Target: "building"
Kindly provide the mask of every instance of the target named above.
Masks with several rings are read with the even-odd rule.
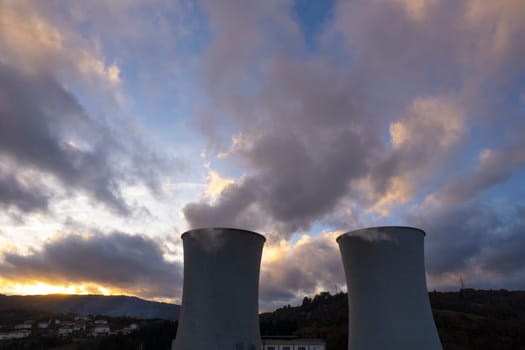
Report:
[[[66,337],[72,334],[74,329],[69,326],[64,326],[66,327],[62,327],[57,330],[57,335],[60,337]]]
[[[32,328],[32,324],[30,323],[21,323],[23,324],[18,324],[14,326],[14,329],[18,330],[21,329],[30,329]]]
[[[16,330],[8,332],[0,333],[0,340],[16,339],[20,339],[28,337],[31,333],[31,331],[26,329],[18,329],[20,330]]]
[[[293,337],[273,336],[262,336],[262,350],[326,350],[326,344],[324,340],[320,339],[309,339]]]
[[[47,322],[43,321],[45,322],[38,322],[37,327],[41,329],[45,329],[49,327],[49,321]]]
[[[73,320],[78,321],[91,321],[91,318],[88,316],[77,316],[73,318],[75,319]]]
[[[109,335],[111,331],[109,326],[105,325],[98,325],[94,327],[93,332],[93,336],[97,337],[98,336],[105,336]]]
[[[316,339],[311,339],[299,338],[291,336],[290,337],[282,336],[263,336],[261,340],[261,350],[326,350],[326,344],[324,340],[315,338]],[[174,347],[175,341],[174,339],[171,347]]]
[[[86,329],[86,322],[82,320],[76,320],[78,321],[74,321],[73,327],[74,331],[85,331]]]

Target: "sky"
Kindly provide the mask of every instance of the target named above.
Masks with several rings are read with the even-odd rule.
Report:
[[[341,233],[369,226],[408,225],[424,229],[428,289],[458,290],[461,278],[467,288],[525,289],[525,64],[525,3],[521,0],[352,0],[318,1],[300,0],[236,1],[150,0],[74,1],[0,0],[0,294],[76,293],[123,294],[180,303],[183,277],[181,233],[194,227],[229,226],[258,231],[267,237],[261,266],[259,307],[264,310],[299,302],[305,295],[346,289],[336,238]]]

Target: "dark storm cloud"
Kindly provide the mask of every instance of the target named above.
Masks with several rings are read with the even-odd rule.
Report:
[[[525,208],[521,205],[512,205],[507,212],[500,213],[500,225],[491,231],[487,230],[486,244],[474,261],[486,272],[499,274],[500,277],[510,277],[515,274],[525,273],[525,257],[523,253],[525,250]],[[522,279],[522,285],[525,285],[525,281]]]
[[[213,224],[216,220],[237,226],[257,214],[257,220],[250,228],[277,230],[283,238],[298,230],[309,228],[312,222],[326,218],[348,203],[356,204],[357,211],[378,211],[376,204],[389,197],[391,207],[409,202],[435,185],[455,181],[465,160],[464,148],[479,146],[479,140],[470,139],[469,131],[472,124],[484,130],[496,128],[506,135],[512,132],[520,105],[507,104],[502,108],[500,100],[507,95],[517,99],[521,90],[514,73],[525,70],[524,62],[517,59],[523,52],[522,46],[515,44],[525,29],[514,13],[525,13],[525,6],[505,1],[493,5],[469,1],[445,1],[416,4],[410,1],[342,1],[335,5],[333,21],[327,22],[318,53],[305,54],[301,35],[286,5],[267,2],[250,8],[231,1],[220,7],[212,2],[203,3],[215,33],[204,61],[205,84],[210,106],[200,116],[200,122],[210,141],[211,154],[224,152],[224,143],[217,140],[226,125],[231,124],[235,138],[228,153],[231,161],[242,166],[245,176],[227,189],[213,203],[204,200],[186,205],[184,213],[191,227]],[[515,164],[488,180],[471,183],[472,191],[489,188],[508,178],[508,174],[519,167]],[[499,40],[488,28],[498,28]],[[400,182],[405,188],[394,188]],[[359,188],[363,181],[370,185]]]
[[[168,172],[174,172],[183,165],[181,161],[158,155],[145,141],[138,121],[130,117],[125,107],[129,101],[124,91],[119,67],[116,63],[107,64],[98,46],[75,29],[73,17],[84,23],[83,8],[91,11],[91,5],[64,8],[60,3],[38,3],[22,1],[0,2],[0,121],[0,171],[17,182],[32,185],[18,186],[19,191],[31,188],[37,197],[46,196],[52,205],[57,199],[68,200],[78,194],[87,195],[93,202],[103,204],[118,214],[127,215],[137,206],[122,194],[125,185],[144,185],[157,194],[161,191],[160,178]],[[111,7],[111,18],[129,7],[124,3]],[[32,209],[45,209],[47,204],[37,199]],[[26,209],[11,200],[9,206],[22,211]],[[107,20],[108,16],[102,16],[94,22],[100,23]],[[10,199],[5,193],[1,201],[6,202]]]
[[[189,204],[185,209],[185,215],[191,226],[202,226],[218,218],[231,224],[239,224],[237,218],[257,207],[257,213],[272,222],[285,237],[299,229],[308,229],[311,222],[320,219],[333,212],[345,197],[353,194],[365,207],[387,192],[392,178],[435,153],[435,146],[423,144],[428,140],[422,136],[422,143],[389,154],[380,129],[388,127],[388,120],[398,115],[400,106],[411,99],[405,97],[394,110],[390,97],[400,95],[399,86],[394,89],[391,84],[399,82],[399,78],[378,83],[369,90],[370,84],[363,81],[368,73],[376,74],[377,67],[369,67],[369,60],[358,60],[354,71],[339,60],[319,55],[309,61],[286,55],[280,44],[285,43],[300,51],[293,21],[285,17],[280,6],[265,5],[260,18],[249,10],[247,15],[257,17],[249,22],[236,20],[236,8],[216,9],[213,4],[207,4],[213,23],[219,33],[227,33],[234,28],[242,27],[242,40],[232,41],[225,35],[219,35],[212,44],[209,53],[209,74],[206,82],[213,105],[213,113],[201,115],[208,129],[219,115],[230,116],[238,129],[239,142],[235,143],[229,155],[239,161],[249,175],[235,187],[228,188],[215,203],[202,202]],[[273,38],[257,25],[262,17],[274,21],[280,35],[279,44],[268,44]],[[352,183],[367,177],[374,183],[367,193],[371,200],[352,192]],[[264,59],[252,57],[254,47],[268,47]],[[235,93],[236,89],[243,89],[247,84],[255,84],[254,94]],[[390,61],[385,54],[372,52],[370,57],[379,62]],[[244,203],[234,202],[234,198],[244,198],[240,192],[246,193],[248,185],[251,198]],[[442,136],[431,131],[432,124],[424,134],[420,128],[414,131],[421,135]],[[234,63],[235,71],[216,69],[220,61],[228,68]],[[225,61],[226,52],[232,52],[233,61]],[[376,89],[391,89],[383,94],[378,94]],[[391,52],[402,61],[402,52]],[[250,77],[254,71],[256,78],[251,82]],[[213,144],[215,135],[210,135]],[[237,208],[233,214],[230,208]]]
[[[484,250],[479,262],[482,268],[487,271],[497,273],[501,276],[509,276],[516,273],[525,272],[525,258],[523,253],[525,249],[525,223],[521,221],[520,225],[512,229],[511,232],[507,233],[495,244],[489,244]],[[525,281],[521,281],[523,285],[525,285]],[[522,208],[522,216],[524,210]]]
[[[14,206],[25,212],[29,212],[39,210],[46,210],[49,202],[49,196],[41,189],[31,185],[23,184],[12,175],[3,173],[0,170],[0,206],[9,207]]]
[[[469,265],[474,257],[479,255],[483,247],[487,244],[488,236],[501,226],[500,218],[493,212],[489,206],[476,202],[463,205],[447,207],[435,210],[427,214],[419,213],[418,217],[413,218],[418,227],[422,227],[427,232],[426,243],[427,271],[432,274],[439,274],[459,270]]]
[[[521,137],[513,137],[497,149],[486,149],[479,156],[478,165],[466,173],[452,180],[436,191],[428,195],[419,209],[407,217],[407,221],[423,227],[429,234],[427,238],[427,247],[428,272],[437,275],[451,273],[475,274],[471,271],[479,273],[495,273],[501,276],[509,276],[525,269],[525,261],[519,252],[525,249],[525,222],[523,218],[523,206],[503,200],[495,200],[484,197],[486,191],[496,185],[505,182],[517,171],[522,168],[525,161],[523,150],[523,141]],[[522,134],[524,126],[515,126],[514,134]]]
[[[343,196],[348,192],[351,181],[364,175],[369,168],[368,159],[380,145],[378,138],[373,134],[353,106],[351,95],[343,84],[339,88],[331,86],[337,79],[336,72],[321,64],[294,64],[285,60],[276,60],[267,66],[269,81],[262,86],[255,105],[250,104],[237,106],[239,113],[254,121],[254,125],[243,130],[240,141],[232,148],[231,155],[244,159],[244,164],[251,174],[244,181],[226,189],[214,205],[205,202],[189,204],[184,212],[191,226],[200,226],[218,217],[233,224],[238,223],[237,218],[254,203],[261,214],[279,224],[283,235],[288,235],[299,229],[307,229],[312,220],[321,217],[332,210]],[[251,194],[247,199],[245,193]],[[236,198],[245,202],[235,201]]]
[[[129,214],[129,208],[120,191],[120,185],[125,181],[141,180],[154,187],[156,183],[157,170],[165,162],[153,154],[145,147],[140,150],[128,147],[127,143],[136,137],[128,133],[129,140],[124,140],[120,131],[114,131],[107,125],[90,117],[70,92],[65,90],[53,77],[46,74],[32,74],[22,73],[14,67],[0,63],[0,156],[9,164],[2,164],[4,169],[9,169],[11,173],[7,175],[15,186],[9,191],[0,191],[1,201],[22,210],[39,208],[46,209],[49,190],[40,177],[49,175],[57,179],[66,193],[79,190],[90,195],[93,199],[106,205],[120,214]],[[20,170],[33,171],[33,182],[42,184],[42,188],[16,186],[19,181],[17,177]],[[15,194],[35,199],[32,205],[11,197]]]
[[[525,220],[523,220],[524,208],[518,205],[502,205],[497,209],[477,199],[460,205],[452,206],[447,205],[428,214],[422,213],[417,217],[408,219],[427,231],[426,248],[427,272],[434,277],[444,276],[448,274],[461,275],[483,287],[487,287],[492,279],[505,279],[512,280],[515,275],[525,271],[525,260],[522,253],[525,249]]]
[[[250,185],[251,181],[247,181],[250,183],[244,184],[233,184],[226,187],[223,191],[221,197],[221,205],[220,207],[209,204],[205,202],[197,203],[190,203],[185,206],[184,211],[186,219],[190,222],[192,227],[228,227],[232,226],[237,227],[242,227],[248,229],[256,229],[258,221],[254,216],[253,221],[245,220],[245,216],[243,212],[248,206],[256,200],[256,194]]]
[[[24,74],[9,66],[0,63],[0,79],[2,86],[2,104],[0,104],[0,144],[1,154],[10,158],[13,162],[25,167],[56,176],[67,189],[81,189],[91,194],[95,198],[122,213],[127,213],[127,208],[118,191],[115,171],[110,164],[111,151],[116,149],[116,145],[112,140],[109,132],[89,117],[73,96],[67,91],[52,77],[45,75],[30,75]],[[80,137],[93,137],[90,149],[82,150],[69,143]]]
[[[46,243],[41,250],[31,252],[28,256],[11,253],[4,253],[4,260],[0,267],[2,277],[15,281],[43,281],[51,283],[92,283],[99,284],[105,287],[116,287],[131,290],[140,290],[142,296],[155,297],[173,297],[180,292],[180,287],[182,283],[182,267],[180,263],[169,262],[164,259],[162,250],[158,244],[150,238],[140,235],[131,235],[118,232],[108,234],[97,234],[87,237],[74,234],[64,236]]]
[[[525,125],[515,125],[512,133],[518,136],[511,136],[510,141],[496,149],[487,149],[482,152],[477,166],[471,172],[451,181],[435,195],[441,201],[450,204],[454,204],[461,203],[474,197],[485,190],[490,188],[498,184],[505,183],[514,174],[522,169],[525,164],[525,139],[522,138],[525,131]]]

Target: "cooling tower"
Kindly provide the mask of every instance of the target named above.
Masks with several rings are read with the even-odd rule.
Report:
[[[385,350],[389,349],[418,350],[442,349],[432,315],[425,278],[424,255],[424,231],[408,227],[377,227],[348,232],[337,238],[345,270],[348,292],[349,314],[349,331],[348,350]]]
[[[173,350],[259,350],[261,345],[258,315],[258,291],[260,264],[263,246],[265,240],[264,236],[249,231],[225,228],[193,229],[182,235],[184,252],[184,280],[181,312],[176,339],[173,344]]]

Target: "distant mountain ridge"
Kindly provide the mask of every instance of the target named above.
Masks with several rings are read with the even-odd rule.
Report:
[[[173,321],[178,320],[180,309],[179,305],[160,302],[148,301],[136,297],[126,296],[81,295],[72,295],[54,294],[52,295],[12,296],[0,295],[0,311],[5,310],[25,309],[26,310],[40,310],[55,313],[73,313],[81,315],[104,315],[112,317],[118,317],[125,316],[146,319],[159,318]]]

